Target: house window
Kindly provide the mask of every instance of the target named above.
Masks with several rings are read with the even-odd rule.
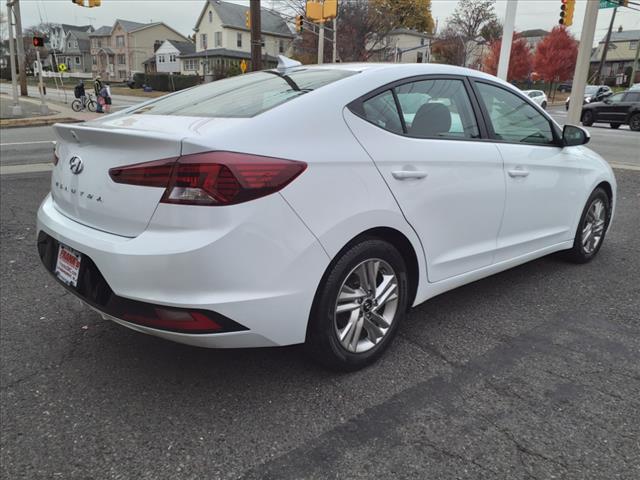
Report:
[[[97,65],[97,57],[93,56],[92,59],[92,63],[93,65]]]
[[[165,62],[165,58],[164,55],[158,55],[158,63],[163,63]]]
[[[67,41],[67,46],[70,50],[72,47],[72,42],[70,41],[68,43]]]
[[[242,46],[242,33],[237,33],[237,47],[241,48]]]
[[[637,49],[638,45],[638,40],[631,40],[629,44],[629,49],[635,51]]]
[[[425,44],[425,39],[423,38],[421,38],[420,43],[421,46],[424,46]]]
[[[76,56],[75,59],[75,63],[76,65],[80,65],[81,61],[79,56]]]
[[[213,19],[213,16],[212,11],[209,11],[208,15],[209,19],[209,23],[212,23]]]
[[[184,69],[188,71],[193,71],[197,70],[197,59],[188,59],[184,61]]]
[[[280,39],[279,42],[279,53],[284,53],[285,49],[284,40]]]
[[[205,51],[208,47],[207,36],[208,35],[204,33],[200,35],[201,41],[201,46]]]
[[[174,54],[170,54],[169,57],[169,61],[173,63],[174,62],[176,62],[176,55]]]
[[[122,79],[126,79],[127,77],[127,72],[124,70],[119,70],[118,73],[119,78]]]
[[[100,48],[102,47],[102,41],[103,40],[99,39],[97,41],[97,47]]]
[[[124,38],[125,37],[121,35],[116,37],[116,47],[124,47],[125,43]]]
[[[215,32],[215,47],[222,47],[222,32]]]
[[[118,54],[117,57],[117,61],[118,65],[123,65],[126,63],[125,56],[124,54]]]
[[[423,63],[423,53],[421,52],[417,52],[417,63]]]

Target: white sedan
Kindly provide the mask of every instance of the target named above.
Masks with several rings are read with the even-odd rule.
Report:
[[[547,96],[543,91],[539,90],[524,90],[522,93],[526,95],[534,102],[539,105],[544,109],[546,109],[548,102]]]
[[[590,261],[601,248],[615,209],[616,183],[610,166],[597,154],[585,147],[590,134],[575,125],[561,128],[522,92],[490,75],[473,70],[434,64],[348,64],[305,66],[283,59],[280,68],[230,78],[180,92],[80,125],[56,125],[57,140],[50,192],[38,211],[38,250],[44,266],[71,292],[104,317],[132,329],[178,342],[207,347],[258,347],[305,343],[316,358],[333,368],[356,369],[374,361],[391,342],[407,309],[454,288],[560,250],[577,263]]]

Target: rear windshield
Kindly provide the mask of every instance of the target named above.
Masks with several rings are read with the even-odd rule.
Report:
[[[357,73],[353,71],[337,70],[308,69],[295,71],[285,74],[274,71],[264,71],[215,81],[153,102],[133,111],[132,113],[166,115],[209,117],[251,117],[284,103],[299,96]]]

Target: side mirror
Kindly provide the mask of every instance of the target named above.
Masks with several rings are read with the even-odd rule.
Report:
[[[587,144],[590,140],[590,135],[588,131],[580,127],[572,125],[564,125],[563,131],[562,142],[563,146],[575,146]]]

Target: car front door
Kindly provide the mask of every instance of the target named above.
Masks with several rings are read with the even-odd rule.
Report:
[[[504,207],[505,189],[501,156],[493,143],[486,140],[486,128],[476,116],[478,107],[470,94],[470,83],[463,77],[420,77],[409,81],[399,82],[375,91],[351,104],[345,111],[345,118],[352,132],[371,157],[396,199],[404,215],[420,238],[426,255],[429,281],[435,282],[487,266],[492,263]]]
[[[605,121],[615,123],[620,123],[624,122],[625,113],[628,107],[623,105],[624,93],[619,93],[611,96],[602,101],[602,102],[597,108],[596,121]]]
[[[504,160],[504,179],[506,186],[506,200],[504,216],[498,238],[495,263],[537,251],[549,246],[570,240],[574,237],[573,225],[582,208],[580,204],[584,199],[584,184],[579,157],[571,154],[576,147],[563,148],[559,146],[558,131],[549,118],[528,103],[525,99],[503,86],[486,81],[477,80],[475,87],[490,132]]]

